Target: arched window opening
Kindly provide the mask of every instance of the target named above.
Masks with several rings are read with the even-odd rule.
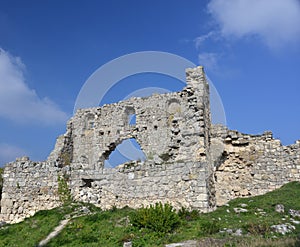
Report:
[[[136,125],[136,114],[131,114],[127,117],[129,118],[128,122],[129,120],[128,124],[132,126],[132,125]]]
[[[132,126],[136,124],[136,116],[135,109],[132,107],[126,107],[124,114],[124,121],[126,125],[128,125]]]
[[[119,165],[125,163],[129,161],[145,161],[146,157],[140,146],[137,141],[133,138],[131,138],[123,141],[118,145],[116,147],[109,155],[107,159],[104,161],[104,167],[107,168],[114,168]]]

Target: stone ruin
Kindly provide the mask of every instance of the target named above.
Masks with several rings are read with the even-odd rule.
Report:
[[[290,181],[300,180],[300,140],[289,146],[282,146],[279,140],[273,139],[271,132],[266,132],[262,135],[249,135],[230,130],[224,126],[211,124],[209,97],[209,88],[202,66],[186,70],[186,87],[180,92],[153,95],[145,98],[132,98],[121,102],[88,109],[81,109],[68,121],[66,133],[58,138],[54,149],[45,162],[32,162],[26,156],[6,165],[4,170],[0,220],[8,222],[17,222],[43,209],[49,209],[61,205],[58,190],[58,177],[63,178],[67,183],[73,199],[93,204],[104,209],[127,206],[136,208],[157,202],[170,203],[176,208],[184,207],[205,212],[210,211],[232,199],[239,197],[259,195],[277,188]],[[130,161],[113,168],[104,167],[105,161],[121,142],[133,138],[139,144],[147,159],[143,161]],[[136,118],[135,123],[130,123],[129,119],[133,114]]]

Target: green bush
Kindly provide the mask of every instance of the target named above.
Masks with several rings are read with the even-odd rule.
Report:
[[[65,151],[61,153],[60,152],[59,158],[62,164],[62,166],[68,166],[70,165],[72,161],[72,157],[70,153],[66,151]]]
[[[198,219],[200,215],[199,211],[195,210],[190,211],[183,207],[178,211],[178,215],[182,220],[191,221]]]
[[[211,235],[219,232],[220,230],[220,228],[217,222],[213,221],[205,220],[200,223],[200,228],[201,234],[207,235]]]
[[[173,208],[170,204],[164,204],[164,206],[161,202],[154,205],[150,205],[150,207],[143,207],[135,211],[130,217],[130,221],[134,227],[136,227],[139,229],[145,228],[158,233],[167,233],[172,232],[175,228],[179,226],[180,222],[180,218],[179,217]]]

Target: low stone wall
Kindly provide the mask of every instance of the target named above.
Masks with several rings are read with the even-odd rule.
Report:
[[[60,205],[57,189],[57,181],[59,169],[49,163],[43,162],[33,162],[25,157],[6,165],[3,175],[3,184],[1,204],[1,211],[0,220],[13,223],[18,222],[40,210],[53,208]]]
[[[284,184],[293,181],[300,181],[300,141],[297,141],[294,145],[286,146],[281,145],[280,140],[274,139],[271,132],[266,132],[262,135],[253,135],[243,134],[237,131],[228,130],[225,126],[214,126],[212,129],[212,149],[216,150],[215,157],[215,177],[216,197],[217,205],[222,205],[230,200],[238,197],[242,197],[260,195],[280,187]]]
[[[120,208],[126,206],[137,208],[146,205],[152,204],[156,202],[171,203],[174,207],[179,209],[183,206],[189,208],[198,209],[202,211],[207,211],[214,206],[214,202],[209,202],[208,197],[208,190],[211,190],[207,186],[207,167],[206,163],[196,163],[192,162],[186,163],[176,163],[156,164],[150,161],[142,163],[138,162],[125,163],[113,169],[104,168],[99,171],[89,171],[80,169],[71,171],[71,189],[75,200],[92,203],[104,209],[107,209],[115,206]]]
[[[158,202],[170,203],[177,209],[184,207],[191,209],[197,209],[205,212],[213,209],[215,204],[214,200],[215,196],[210,196],[214,192],[214,188],[209,188],[212,184],[208,181],[213,174],[207,170],[208,166],[206,162],[170,163],[156,163],[153,161],[125,163],[115,168],[103,168],[99,170],[90,170],[82,169],[82,164],[73,164],[70,166],[60,168],[49,162],[32,162],[27,158],[23,158],[6,165],[3,176],[4,180],[4,185],[2,193],[0,220],[12,223],[18,222],[40,210],[53,208],[61,205],[58,192],[58,176],[66,177],[74,200],[91,203],[104,209],[108,209],[114,206],[121,208],[125,206],[137,208]]]

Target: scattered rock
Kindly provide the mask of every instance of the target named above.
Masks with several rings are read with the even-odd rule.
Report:
[[[299,223],[300,225],[300,221],[298,221],[293,219],[289,220],[294,224],[298,225]]]
[[[300,210],[295,210],[291,209],[290,208],[289,213],[292,217],[296,217],[300,218]]]
[[[242,233],[242,229],[238,229],[236,230],[224,228],[225,229],[218,231],[221,233],[225,233],[230,234],[236,236],[240,236],[244,235]]]
[[[90,214],[91,212],[87,207],[83,206],[80,211],[84,214]]]
[[[7,223],[5,221],[1,221],[0,224],[0,228],[6,225]]]
[[[124,242],[123,247],[132,247],[132,242]]]
[[[162,164],[163,162],[163,161],[157,154],[153,156],[153,160],[155,164]]]
[[[242,233],[242,229],[238,229],[232,234],[235,236],[242,236],[243,234]]]
[[[284,213],[285,209],[284,210],[284,205],[280,204],[277,204],[275,207],[275,211],[279,213]]]
[[[198,245],[197,246],[197,241],[191,240],[189,241],[187,241],[179,243],[174,243],[165,245],[165,247],[197,247]]]
[[[285,224],[273,225],[271,227],[274,231],[283,235],[286,235],[284,234],[289,233],[296,229],[295,226],[292,225],[288,223]]]
[[[237,213],[241,213],[248,212],[248,210],[244,208],[234,208],[234,211]]]

